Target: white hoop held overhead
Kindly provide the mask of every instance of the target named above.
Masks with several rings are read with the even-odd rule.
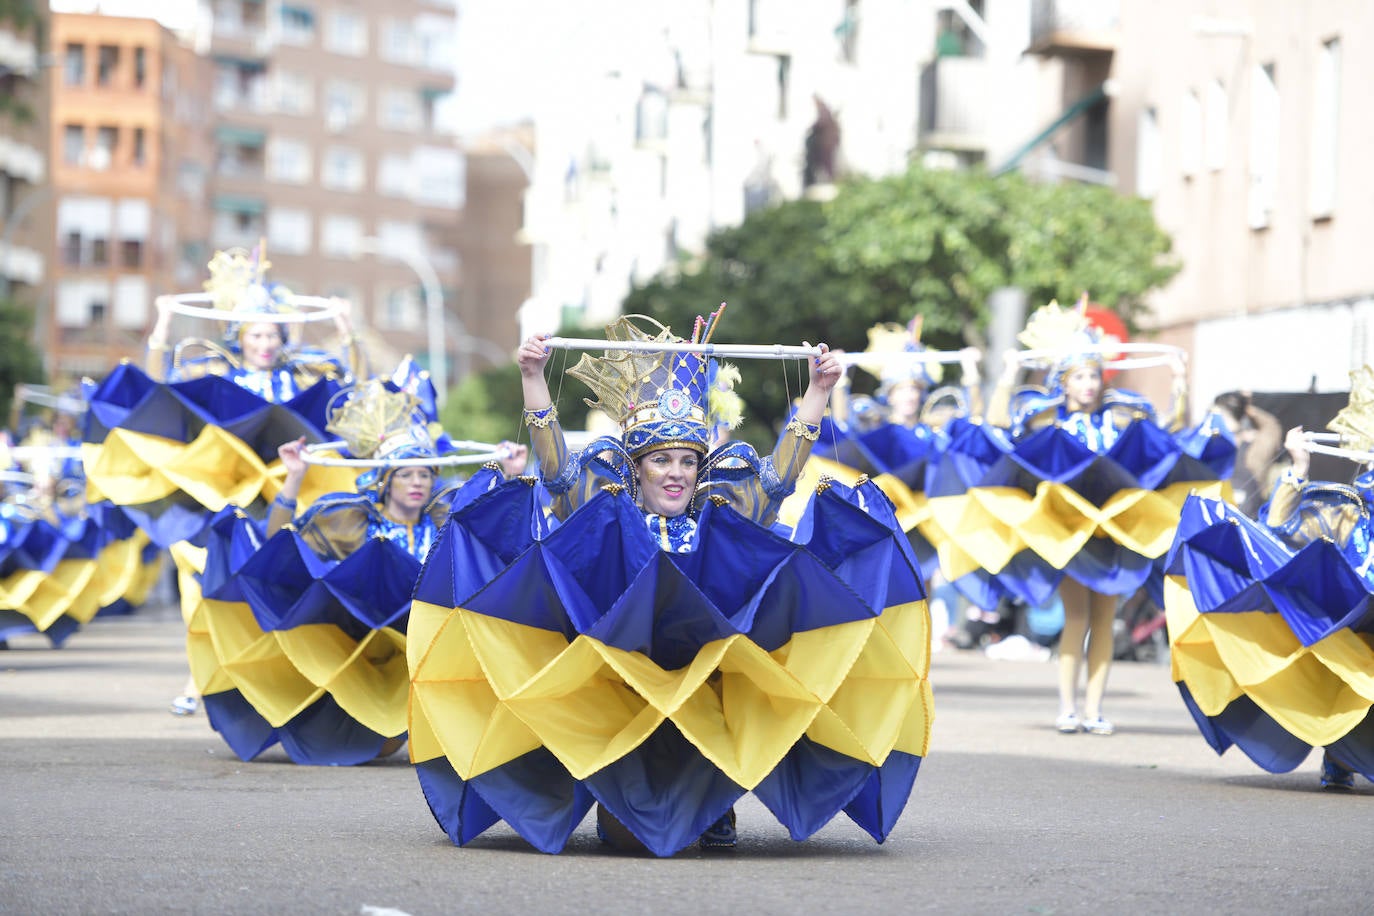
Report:
[[[1342,436],[1336,433],[1303,432],[1302,437],[1309,452],[1343,458],[1362,464],[1374,463],[1374,451],[1352,449],[1341,446]]]
[[[337,300],[318,296],[293,295],[289,297],[289,304],[298,311],[277,313],[273,312],[239,311],[222,309],[200,304],[214,302],[210,293],[186,293],[182,294],[158,296],[156,301],[160,307],[164,305],[174,314],[231,322],[304,323],[331,320],[341,313],[342,307]]]
[[[84,413],[87,409],[87,404],[83,399],[61,394],[54,394],[48,386],[39,386],[20,383],[15,386],[14,393],[17,400],[26,403],[30,403],[72,414]]]
[[[499,461],[509,456],[507,450],[497,445],[466,440],[453,442],[453,446],[459,449],[477,453],[464,455],[452,453],[440,456],[393,459],[363,459],[321,455],[320,451],[345,449],[347,443],[341,439],[307,445],[301,450],[301,457],[307,464],[334,467],[376,468],[428,467],[482,464],[492,461]]]
[[[962,362],[967,356],[980,361],[983,353],[976,348],[966,348],[961,350],[947,351],[935,350],[913,351],[898,351],[874,353],[858,352],[846,352],[837,355],[841,365],[847,367],[864,364],[873,365],[901,365],[920,363],[952,364]]]
[[[769,359],[798,359],[822,356],[822,351],[817,347],[789,346],[778,344],[723,344],[657,341],[614,341],[594,339],[551,337],[542,341],[544,346],[553,349],[621,351],[661,353],[701,353],[713,356],[726,356],[738,358]]]
[[[1017,358],[1020,365],[1027,368],[1048,368],[1074,356],[1099,355],[1106,357],[1103,361],[1104,368],[1116,369],[1148,368],[1169,365],[1175,357],[1184,359],[1185,355],[1183,348],[1173,345],[1139,342],[1105,342],[1100,344],[1059,349],[1033,349],[1018,351]]]
[[[28,486],[32,486],[36,483],[36,479],[34,475],[26,472],[7,470],[0,470],[0,484],[14,484]]]
[[[16,461],[55,459],[63,460],[70,459],[80,459],[82,454],[81,446],[43,446],[17,446],[9,448],[7,452],[10,457]]]

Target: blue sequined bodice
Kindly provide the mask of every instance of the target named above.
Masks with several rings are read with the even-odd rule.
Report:
[[[419,561],[423,562],[438,536],[439,530],[432,517],[427,513],[422,515],[413,526],[393,521],[381,515],[376,515],[369,519],[367,537],[382,537],[399,545]]]

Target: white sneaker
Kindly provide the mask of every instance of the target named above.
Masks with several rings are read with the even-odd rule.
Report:
[[[1082,726],[1079,717],[1072,712],[1062,714],[1056,719],[1055,726],[1058,731],[1063,734],[1074,734],[1078,732]]]
[[[198,709],[198,700],[196,697],[183,695],[174,699],[170,707],[170,712],[175,715],[182,716],[187,716],[195,714]]]
[[[1082,724],[1083,729],[1090,734],[1108,736],[1114,734],[1114,727],[1113,723],[1100,716],[1086,720]]]

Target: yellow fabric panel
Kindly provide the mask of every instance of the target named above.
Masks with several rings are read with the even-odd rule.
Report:
[[[812,454],[808,458],[799,475],[793,492],[782,502],[777,519],[785,525],[794,526],[801,517],[823,477],[830,477],[852,486],[861,475],[857,470],[846,465]]]
[[[28,618],[39,632],[46,632],[57,619],[66,614],[83,623],[89,621],[99,608],[94,591],[86,591],[95,573],[96,560],[60,560],[50,574],[35,570],[23,570],[10,574],[0,585],[0,607],[16,610]]]
[[[161,499],[175,492],[175,486],[157,469],[171,462],[185,446],[176,440],[120,429],[110,430],[103,444],[83,446],[83,462],[88,481],[88,488],[107,495],[121,505],[136,505]]]
[[[126,595],[140,576],[144,566],[141,556],[141,544],[132,538],[110,543],[99,552],[91,585],[96,592],[96,604],[101,607],[110,605]]]
[[[100,502],[107,498],[90,476],[91,470],[99,462],[103,449],[103,445],[91,443],[81,443],[81,452],[83,468],[87,474],[86,491],[86,501],[91,504]]]
[[[444,754],[464,780],[486,772],[542,744],[580,780],[604,768],[642,744],[667,717],[699,751],[739,785],[751,790],[773,769],[803,734],[858,759],[879,765],[893,748],[924,756],[933,717],[933,699],[926,676],[929,664],[929,619],[925,601],[888,608],[880,618],[795,634],[789,643],[770,654],[741,634],[710,643],[684,668],[666,672],[641,653],[625,652],[580,635],[570,643],[561,634],[457,609],[447,613],[431,605],[415,605],[410,636],[412,760],[422,761]],[[511,712],[524,725],[511,734]]]
[[[205,426],[192,442],[179,449],[166,464],[161,465],[161,473],[179,489],[213,511],[218,511],[228,505],[248,506],[262,492],[267,479],[266,465],[249,446],[236,436],[217,426]]]
[[[914,492],[905,482],[890,474],[882,474],[872,479],[873,483],[886,494],[893,504],[896,511],[896,519],[904,532],[908,532],[921,526],[931,515],[926,494],[922,492]]]
[[[251,706],[274,727],[282,726],[325,693],[296,669],[273,634],[265,633],[259,628],[247,604],[207,600],[205,616],[217,656],[224,671]]]
[[[405,636],[392,629],[372,630],[358,642],[332,624],[314,624],[272,632],[283,654],[306,680],[328,692],[349,716],[371,730],[389,738],[404,733],[409,683],[405,660]]]

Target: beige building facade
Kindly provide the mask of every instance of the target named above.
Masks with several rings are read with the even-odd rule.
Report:
[[[0,298],[11,298],[36,312],[45,303],[47,271],[49,266],[50,207],[47,160],[50,77],[46,4],[10,4],[0,15]]]

